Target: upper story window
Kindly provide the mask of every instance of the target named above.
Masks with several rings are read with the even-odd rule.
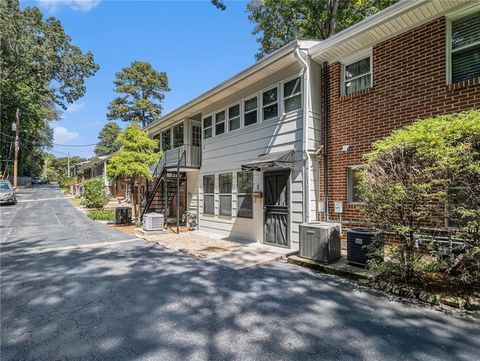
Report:
[[[346,64],[344,68],[344,77],[343,82],[344,86],[343,90],[343,94],[347,95],[360,90],[370,88],[371,86],[371,56],[367,57],[349,64]]]
[[[240,128],[240,105],[238,104],[228,108],[228,113],[229,125],[228,127],[229,131],[232,131]]]
[[[201,146],[201,126],[199,125],[192,125],[191,130],[192,128],[192,145],[195,146]]]
[[[287,82],[283,86],[284,107],[285,113],[292,111],[297,110],[301,108],[301,78],[297,78]]]
[[[455,83],[464,80],[474,78],[480,76],[480,10],[474,13],[451,22],[451,30],[450,37],[451,41],[450,56],[450,66],[451,82]]]
[[[225,111],[221,111],[221,112],[216,113],[215,118],[215,134],[216,136],[225,133]]]
[[[184,126],[183,122],[173,126],[173,147],[176,148],[184,145]]]
[[[169,128],[163,131],[162,131],[161,135],[162,149],[163,151],[170,150],[171,148],[171,129]]]
[[[246,126],[251,125],[257,123],[257,98],[256,96],[254,97],[244,101],[244,125]]]
[[[204,139],[207,139],[212,137],[213,136],[212,121],[212,116],[209,116],[203,119],[203,135]]]
[[[277,87],[274,88],[263,92],[262,97],[263,116],[263,120],[265,120],[273,118],[278,116],[278,91]]]

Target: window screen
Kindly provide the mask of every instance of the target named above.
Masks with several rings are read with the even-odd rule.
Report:
[[[252,218],[253,216],[253,198],[252,194],[253,190],[253,172],[239,172],[237,175],[237,217]]]

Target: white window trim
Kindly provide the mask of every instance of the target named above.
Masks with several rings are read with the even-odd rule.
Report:
[[[227,108],[221,108],[213,113],[213,136],[211,137],[221,136],[227,133],[228,132],[227,127],[226,121],[227,119]],[[217,114],[222,113],[220,112],[224,112],[225,116],[224,121],[217,124],[219,124],[223,123],[224,125],[224,132],[220,134],[217,135],[216,131],[217,119]]]
[[[227,115],[226,113],[227,119],[226,117],[227,123],[226,133],[234,132],[239,130],[242,129],[242,102],[240,101],[227,106],[226,111]],[[229,111],[232,107],[239,105],[239,115],[236,117],[230,118]],[[230,128],[230,120],[236,119],[237,117],[239,120],[239,128],[232,130]]]
[[[233,217],[233,183],[234,173],[232,172],[226,172],[224,173],[219,173],[218,176],[218,192],[219,196],[218,203],[218,212],[219,216],[224,217]],[[220,179],[222,175],[231,175],[231,192],[229,193],[221,193],[220,189],[221,185],[220,183]],[[221,211],[221,201],[220,203],[221,196],[230,196],[230,215],[222,214]]]
[[[476,5],[460,11],[446,16],[446,23],[445,29],[446,33],[445,35],[446,43],[446,84],[452,84],[452,53],[454,52],[463,50],[469,47],[479,45],[480,41],[462,47],[453,51],[452,48],[452,22],[467,16],[473,13],[480,11],[480,5]]]
[[[216,214],[215,209],[216,211],[216,205],[215,207],[216,201],[216,192],[217,180],[216,182],[217,175],[215,174],[203,174],[202,177],[203,204],[202,205],[202,214],[208,216],[215,216]],[[213,206],[213,213],[205,213],[205,195],[209,196],[213,196],[214,201]],[[214,187],[213,192],[214,193],[206,192],[205,193],[205,188],[204,177],[208,177],[209,176],[213,176]]]
[[[369,57],[370,61],[370,72],[348,79],[351,81],[363,76],[370,74],[370,85],[367,89],[372,88],[374,83],[373,70],[373,63],[372,48],[367,51],[363,51],[352,56],[347,58],[344,58],[341,63],[341,81],[340,79],[341,93],[339,93],[343,96],[347,95],[346,90],[346,80],[345,82],[346,67],[354,63]],[[350,93],[349,95],[354,93]]]
[[[175,123],[170,126],[171,130],[171,149],[176,149],[180,147],[174,147],[174,127],[183,123],[183,142],[182,146],[186,145],[185,140],[185,136],[186,132],[185,129],[186,129],[184,120],[182,120]]]
[[[260,91],[259,95],[261,103],[260,109],[261,111],[260,119],[261,117],[261,122],[270,121],[272,121],[278,119],[281,114],[282,114],[280,110],[280,101],[279,103],[280,98],[279,83],[272,85]],[[277,93],[277,100],[273,102],[266,104],[263,101],[263,94],[274,89],[276,89]],[[275,104],[277,104],[277,116],[266,119],[264,117],[264,108]],[[257,106],[258,108],[258,104],[257,102]]]
[[[211,114],[208,114],[203,117],[202,118],[201,126],[202,130],[202,142],[212,138],[215,136],[214,131],[215,120],[214,113],[209,113]],[[211,117],[212,121],[212,125],[209,127],[204,127],[204,120],[209,117]],[[205,138],[204,136],[206,128],[207,129],[212,129],[212,136],[208,138]]]
[[[280,84],[281,94],[281,100],[282,98],[281,105],[282,113],[280,114],[284,115],[292,113],[297,112],[303,109],[304,104],[304,78],[301,73],[288,78],[283,80]],[[289,82],[297,78],[301,79],[300,80],[300,93],[301,102],[300,107],[301,108],[287,112],[286,113],[284,104],[285,100],[289,99],[297,95],[297,94],[292,95],[287,97],[285,97],[284,90],[284,85]]]
[[[163,133],[167,131],[170,131],[170,149],[168,150],[171,150],[173,145],[172,142],[172,128],[170,125],[169,127],[163,128],[160,132],[160,148],[163,152]]]
[[[260,113],[259,115],[260,110],[260,106],[259,93],[257,92],[248,97],[242,99],[242,110],[243,108],[242,117],[242,123],[244,128],[253,126],[256,124],[258,125],[260,122]],[[256,108],[255,108],[257,112],[256,123],[251,124],[249,125],[245,125],[245,115],[254,111],[253,109],[248,111],[245,111],[245,102],[254,98],[258,99],[257,100],[257,104]]]
[[[365,165],[354,165],[352,166],[347,166],[347,204],[356,205],[360,205],[365,203],[363,202],[356,202],[352,200],[353,198],[353,188],[351,189],[352,184],[352,180],[350,176],[349,177],[350,171],[357,170],[361,170],[365,168]]]
[[[235,174],[236,182],[236,186],[235,190],[236,196],[236,212],[235,217],[246,219],[253,219],[255,218],[254,213],[254,209],[253,196],[255,184],[255,180],[254,176],[253,171],[239,171],[235,173],[232,174]],[[239,216],[238,213],[240,207],[238,199],[241,196],[245,196],[248,195],[252,197],[252,215],[251,217]],[[240,173],[251,173],[252,175],[252,192],[250,193],[243,193],[239,191],[239,185],[238,178]],[[233,188],[233,178],[232,181],[232,194],[234,189]]]

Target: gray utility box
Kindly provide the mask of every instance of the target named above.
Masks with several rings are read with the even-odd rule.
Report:
[[[381,233],[378,231],[365,228],[352,228],[347,230],[347,262],[350,264],[366,267],[370,258],[369,257],[369,252],[368,247],[371,243],[374,238],[381,236]]]
[[[151,213],[145,213],[143,216],[143,229],[147,231],[159,231],[163,230],[164,222],[164,218],[163,214],[153,212]]]
[[[309,222],[300,225],[300,246],[299,255],[302,257],[323,262],[331,262],[341,257],[341,253],[340,224],[336,223],[320,222]]]

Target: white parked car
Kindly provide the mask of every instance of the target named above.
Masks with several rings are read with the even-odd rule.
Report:
[[[11,184],[8,180],[6,181],[0,181],[0,204],[15,204],[17,203],[16,194],[16,190]]]

